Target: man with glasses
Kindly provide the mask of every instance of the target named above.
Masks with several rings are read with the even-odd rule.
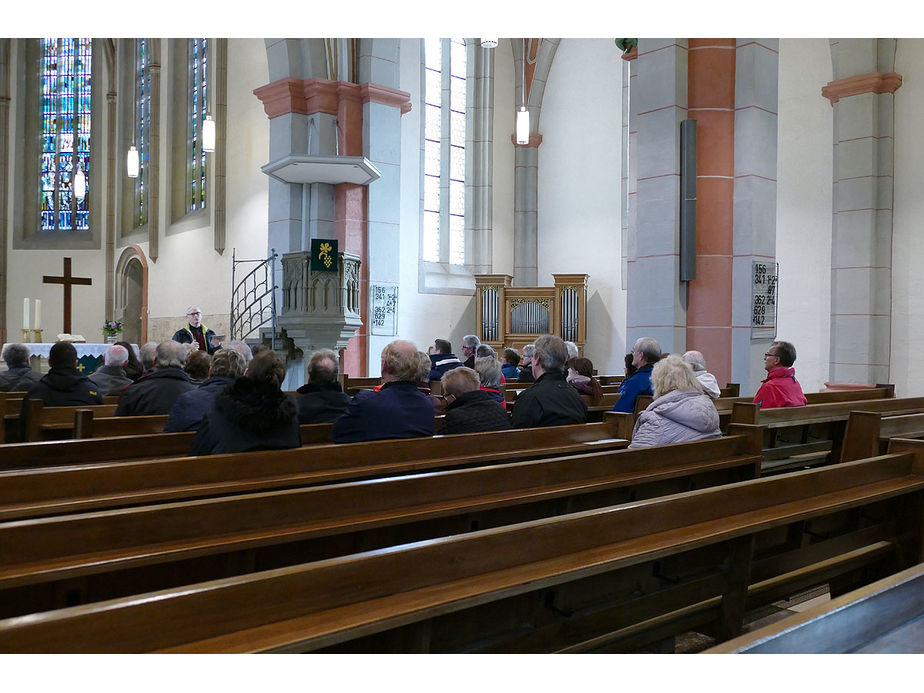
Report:
[[[213,331],[202,324],[201,319],[202,315],[201,310],[198,306],[189,306],[186,312],[188,324],[174,333],[172,340],[184,344],[192,344],[194,349],[205,350],[211,355],[221,347],[220,341]]]
[[[632,350],[632,363],[637,369],[635,373],[624,380],[618,391],[620,397],[611,411],[634,413],[636,398],[640,395],[652,395],[651,376],[654,365],[661,359],[662,353],[659,343],[654,338],[644,337],[637,340]]]
[[[764,367],[768,374],[756,394],[753,401],[763,409],[772,408],[798,406],[805,406],[807,402],[800,385],[795,378],[793,364],[796,359],[796,350],[791,343],[783,341],[775,341],[764,355],[765,361]]]

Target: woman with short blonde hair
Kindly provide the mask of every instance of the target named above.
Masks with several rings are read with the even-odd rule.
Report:
[[[651,377],[654,400],[639,416],[633,431],[631,448],[660,445],[720,437],[719,418],[712,399],[705,394],[690,365],[679,356],[669,355],[656,363],[652,371]]]

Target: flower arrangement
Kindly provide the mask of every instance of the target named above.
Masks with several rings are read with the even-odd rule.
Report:
[[[104,335],[109,336],[115,336],[121,334],[123,331],[123,326],[122,322],[118,321],[111,320],[105,322],[102,328]]]

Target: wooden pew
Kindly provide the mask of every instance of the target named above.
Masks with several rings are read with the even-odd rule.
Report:
[[[125,416],[96,417],[94,411],[89,409],[77,409],[74,414],[73,438],[77,439],[140,435],[162,433],[169,415]]]
[[[887,450],[890,439],[895,438],[917,439],[924,438],[924,413],[891,415],[886,412],[851,411],[846,426],[840,459],[842,461],[849,461],[882,454]]]
[[[740,397],[740,383],[727,383],[725,387],[720,388],[720,397]]]
[[[3,421],[0,427],[0,444],[18,440],[19,412],[20,412],[22,399],[26,393],[21,391],[14,391],[12,392],[0,392],[0,412],[2,412]]]
[[[629,441],[617,435],[627,428],[628,418],[625,423],[591,424],[337,445],[329,444],[307,445],[297,449],[199,457],[167,457],[139,460],[120,460],[0,472],[0,520],[11,519],[172,500],[206,497],[212,495],[283,489],[323,483],[465,467],[602,450],[623,449]],[[53,443],[65,449],[74,443],[120,443],[121,438]],[[161,434],[165,436],[184,436],[191,441],[192,433]]]
[[[842,596],[706,650],[705,654],[739,653],[758,654],[918,654],[924,652],[924,631],[920,626],[924,612],[924,562]]]
[[[767,427],[764,449],[764,474],[813,465],[839,462],[846,425],[850,412],[854,410],[876,412],[894,415],[924,411],[924,397],[911,398],[887,398],[839,401],[795,407],[760,409],[753,403],[734,403],[732,422],[753,424]],[[834,392],[833,396],[845,393]]]
[[[519,522],[755,478],[760,465],[760,431],[755,428],[724,439],[638,450],[601,451],[570,456],[383,479],[376,483],[354,482],[112,510],[0,524],[0,618],[224,577]]]
[[[341,379],[342,390],[347,394],[353,396],[359,391],[365,389],[371,389],[381,384],[381,377],[360,377],[354,378],[344,374]]]
[[[720,642],[739,634],[749,594],[762,587],[750,581],[752,548],[764,533],[783,527],[803,527],[807,546],[778,556],[776,581],[796,586],[812,576],[825,582],[838,578],[854,588],[921,561],[924,519],[924,457],[918,448],[835,468],[814,469],[355,554],[145,594],[0,621],[0,652],[344,652],[587,652],[630,651],[640,645],[693,629],[715,633]],[[828,527],[825,539],[817,534],[818,525]]]
[[[29,399],[24,437],[26,441],[35,441],[61,439],[73,437],[75,414],[78,409],[91,410],[95,416],[113,416],[118,406],[114,404],[45,407],[41,399]]]

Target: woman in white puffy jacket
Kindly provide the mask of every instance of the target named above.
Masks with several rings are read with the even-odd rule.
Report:
[[[719,417],[712,399],[705,394],[690,365],[679,356],[669,355],[654,366],[651,377],[654,400],[639,416],[634,427],[630,448],[660,445],[720,437]]]

